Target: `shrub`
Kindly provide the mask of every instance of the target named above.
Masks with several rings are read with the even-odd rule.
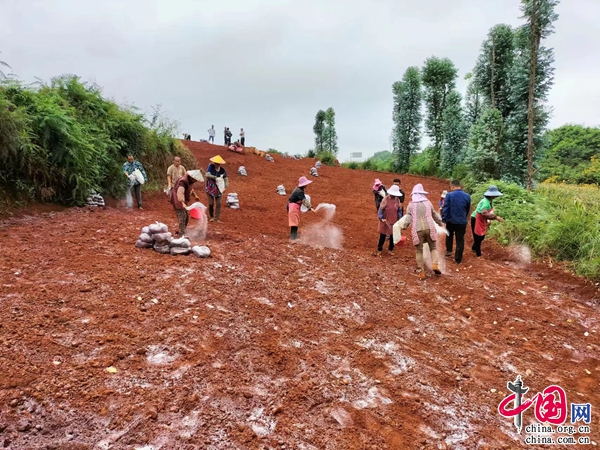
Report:
[[[316,152],[312,149],[307,152],[307,158],[315,158],[316,156]]]
[[[356,170],[360,168],[359,163],[355,162],[344,162],[346,163],[342,163],[342,167],[344,167],[352,170]]]
[[[316,158],[318,158],[322,163],[322,164],[330,166],[334,166],[336,158],[334,154],[329,152],[322,152],[316,154]]]
[[[439,174],[439,168],[436,162],[435,151],[433,148],[426,148],[422,153],[418,153],[412,156],[410,160],[409,173],[424,176],[434,176]]]

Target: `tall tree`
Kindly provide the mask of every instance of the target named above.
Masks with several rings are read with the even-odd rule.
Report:
[[[337,138],[337,134],[335,128],[335,113],[334,109],[330,107],[325,111],[325,115],[324,119],[325,127],[323,135],[324,148],[329,152],[337,156],[338,151]]]
[[[421,105],[422,98],[421,81],[421,76],[418,67],[409,67],[404,74],[402,81],[394,83],[392,87],[394,98],[393,120],[395,125],[393,132],[392,141],[393,142],[394,170],[400,173],[407,173],[410,163],[410,157],[419,150],[421,135],[421,124],[422,120]]]
[[[4,80],[10,77],[11,74],[9,73],[8,75],[6,74],[1,70],[0,71],[0,80]],[[9,69],[11,69],[11,67],[5,62],[0,60],[0,67],[5,67]]]
[[[469,132],[461,102],[462,98],[458,91],[453,90],[448,94],[447,103],[443,116],[444,128],[444,137],[441,152],[441,162],[440,166],[441,172],[445,175],[451,175],[455,166],[462,161],[468,133]]]
[[[469,73],[465,76],[465,80],[469,81],[467,88],[465,102],[465,120],[469,129],[477,123],[485,108],[483,98],[483,94],[479,89],[473,78],[473,74]]]
[[[325,124],[326,114],[323,110],[319,110],[316,115],[315,119],[315,123],[313,127],[313,130],[315,134],[315,151],[322,152],[324,148],[325,132]]]
[[[474,70],[474,79],[478,89],[483,93],[487,104],[493,108],[497,108],[501,113],[504,120],[510,112],[509,89],[509,77],[514,58],[514,33],[512,28],[508,25],[501,24],[495,26],[489,31],[488,36],[482,45],[481,51]]]
[[[465,162],[469,165],[470,172],[476,181],[481,182],[491,178],[499,178],[501,173],[502,167],[501,163],[503,158],[502,150],[503,121],[499,109],[493,108],[487,108],[471,132],[465,158]]]
[[[534,133],[536,110],[539,106],[539,103],[546,101],[546,95],[540,96],[536,89],[538,82],[538,65],[543,64],[539,57],[543,58],[544,48],[541,47],[541,42],[554,32],[554,23],[558,18],[558,14],[556,14],[554,9],[558,4],[560,0],[522,0],[521,9],[527,22],[526,27],[529,39],[529,69],[528,102],[527,116],[528,122],[527,169],[527,189],[533,188],[533,180],[535,175],[534,162],[535,146],[534,137]]]
[[[425,124],[426,132],[433,142],[433,156],[435,164],[439,164],[444,133],[444,110],[446,109],[448,96],[455,87],[455,82],[457,75],[457,70],[452,61],[447,58],[430,57],[426,61],[422,71],[422,81],[424,88],[424,97],[427,114]]]

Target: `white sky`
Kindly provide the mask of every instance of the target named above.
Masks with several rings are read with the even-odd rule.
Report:
[[[353,0],[101,0],[0,0],[0,59],[10,64],[17,75],[25,81],[71,73],[103,86],[106,96],[149,110],[152,105],[161,104],[193,139],[207,138],[206,130],[213,124],[217,130],[217,143],[221,143],[223,126],[230,126],[236,138],[241,126],[245,129],[247,145],[304,154],[314,143],[312,128],[316,111],[332,106],[336,112],[341,160],[348,159],[350,152],[362,152],[366,156],[388,148],[392,124],[392,83],[400,79],[408,66],[421,66],[428,56],[450,57],[460,70],[459,89],[465,93],[464,75],[472,69],[488,30],[497,23],[520,24],[519,0],[376,0],[370,3]],[[557,10],[560,15],[555,34],[547,43],[556,53],[556,83],[549,100],[555,112],[550,126],[575,123],[600,126],[600,0],[563,0]]]

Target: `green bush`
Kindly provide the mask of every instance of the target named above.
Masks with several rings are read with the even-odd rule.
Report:
[[[316,156],[316,152],[312,149],[307,152],[307,158],[315,158]]]
[[[327,152],[316,153],[316,158],[322,162],[322,164],[329,166],[334,166],[335,164],[336,157],[333,153]]]
[[[25,86],[15,81],[0,83],[0,191],[17,201],[50,201],[66,204],[83,204],[92,189],[104,195],[121,196],[125,189],[125,178],[122,173],[122,166],[128,154],[132,154],[143,163],[151,182],[163,178],[174,154],[182,156],[188,167],[193,168],[193,156],[174,140],[176,125],[155,115],[150,124],[142,114],[133,109],[122,107],[104,98],[99,87],[82,82],[75,76],[62,76],[52,80],[49,85]]]
[[[344,167],[353,170],[357,170],[360,168],[359,163],[355,162],[344,162],[346,163],[342,163],[342,167]]]
[[[471,198],[474,206],[483,198],[483,194],[490,184],[496,184],[504,196],[494,200],[495,212],[505,219],[504,223],[493,222],[489,230],[489,235],[496,238],[503,244],[526,244],[535,255],[570,262],[577,273],[594,280],[600,280],[600,210],[597,206],[600,202],[600,189],[595,186],[580,186],[543,183],[532,193],[514,184],[491,180],[484,184],[478,185]]]
[[[434,153],[434,149],[428,148],[422,152],[411,156],[410,160],[409,173],[412,174],[424,176],[435,176],[439,174],[439,166],[437,165]]]

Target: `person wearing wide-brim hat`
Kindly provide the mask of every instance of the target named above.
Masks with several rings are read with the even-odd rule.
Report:
[[[422,184],[418,184],[414,186],[411,195],[411,202],[408,206],[406,216],[403,220],[403,228],[407,228],[412,224],[411,231],[413,243],[416,249],[416,260],[419,273],[419,278],[423,280],[426,278],[425,272],[423,252],[423,244],[428,243],[432,261],[432,268],[435,274],[440,275],[441,271],[438,265],[439,260],[436,245],[438,235],[435,224],[442,226],[442,221],[440,216],[426,196],[430,194],[424,190]]]
[[[385,187],[379,178],[375,179],[374,184],[372,188],[372,191],[374,195],[374,199],[376,208],[376,211],[379,211],[379,208],[382,200],[387,194],[386,188]]]
[[[313,182],[309,180],[304,176],[299,178],[298,185],[293,191],[288,200],[287,208],[288,214],[288,221],[290,229],[290,239],[294,240],[298,239],[298,231],[301,205],[303,205],[309,210],[315,212],[305,194],[305,187]]]
[[[220,215],[222,204],[222,193],[228,186],[228,179],[226,171],[222,166],[226,163],[220,155],[218,155],[208,160],[211,162],[206,171],[206,181],[205,190],[207,194],[208,203],[209,219],[210,222],[219,222]]]
[[[389,238],[389,245],[388,249],[390,254],[393,255],[394,246],[393,235],[393,227],[396,222],[401,219],[403,214],[400,199],[403,195],[398,185],[392,185],[388,191],[386,196],[382,199],[378,211],[378,216],[379,222],[378,226],[379,238],[377,252],[377,256],[381,256],[386,238]]]
[[[195,182],[200,182],[204,181],[203,175],[201,170],[191,170],[186,172],[186,175],[179,178],[171,192],[170,202],[173,206],[178,220],[179,228],[178,234],[181,238],[185,235],[189,219],[189,211],[186,209],[189,205],[191,195],[197,200],[200,200],[192,188],[192,187]]]
[[[504,219],[494,213],[493,200],[503,195],[495,185],[491,185],[484,194],[484,198],[478,203],[477,207],[471,216],[471,227],[474,241],[472,249],[476,254],[477,258],[481,256],[481,245],[485,237],[489,223],[493,220],[497,220],[499,222],[504,222]]]

